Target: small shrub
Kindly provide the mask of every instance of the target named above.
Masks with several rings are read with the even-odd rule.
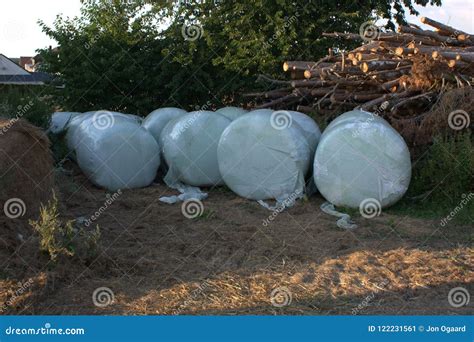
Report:
[[[39,235],[40,241],[40,250],[47,253],[52,261],[56,261],[59,255],[70,257],[76,256],[80,258],[88,258],[97,254],[98,246],[100,235],[99,227],[97,226],[95,231],[87,232],[83,229],[77,230],[74,226],[74,221],[70,220],[66,222],[61,221],[58,209],[58,201],[55,195],[52,200],[45,206],[41,206],[39,219],[36,221],[30,221],[30,224]]]
[[[465,196],[474,191],[474,145],[472,133],[468,132],[452,136],[438,137],[425,155],[413,164],[412,178],[409,190],[402,201],[394,207],[395,210],[399,209],[415,216],[440,218],[446,216]],[[470,201],[464,209],[456,216],[455,221],[462,223],[469,222],[474,216],[474,201]]]
[[[10,118],[24,119],[36,126],[45,129],[49,126],[50,118],[53,111],[51,107],[42,96],[44,89],[43,87],[33,86],[24,86],[20,87],[9,86],[0,88],[0,116]]]
[[[409,195],[414,196],[433,191],[429,196],[432,201],[438,201],[442,202],[456,198],[474,188],[474,180],[472,174],[474,167],[474,145],[471,133],[470,132],[452,137],[442,137],[436,138],[428,153],[414,165],[412,180]]]

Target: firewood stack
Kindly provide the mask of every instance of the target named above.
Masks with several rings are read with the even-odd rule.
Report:
[[[325,37],[365,40],[364,44],[350,52],[329,50],[329,55],[317,61],[288,61],[283,64],[283,70],[290,73],[292,79],[288,81],[277,80],[261,75],[259,79],[269,83],[273,89],[264,92],[244,94],[255,99],[259,104],[256,108],[286,109],[295,108],[299,111],[324,116],[358,107],[365,110],[376,111],[384,117],[398,119],[413,117],[427,110],[436,102],[438,95],[448,89],[467,87],[471,87],[474,80],[474,36],[428,18],[421,18],[422,23],[432,26],[434,30],[424,30],[413,24],[399,27],[398,32],[377,32],[370,41],[363,35],[348,33],[324,33]]]

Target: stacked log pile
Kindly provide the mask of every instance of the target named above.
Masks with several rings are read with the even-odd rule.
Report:
[[[471,87],[474,80],[474,36],[428,18],[421,18],[422,23],[432,26],[435,30],[424,30],[413,24],[399,27],[397,32],[378,32],[369,40],[364,35],[348,33],[324,33],[325,37],[365,40],[364,44],[351,51],[335,51],[330,49],[329,54],[318,61],[288,61],[283,64],[283,70],[290,73],[291,80],[275,80],[262,75],[258,78],[268,83],[272,89],[264,92],[245,94],[256,99],[259,108],[285,109],[294,108],[302,112],[328,116],[355,108],[376,112],[390,121],[412,118],[429,109],[447,89]]]

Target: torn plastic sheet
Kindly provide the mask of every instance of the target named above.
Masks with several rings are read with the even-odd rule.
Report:
[[[208,193],[201,192],[199,188],[196,188],[200,191],[192,191],[184,192],[179,195],[168,196],[164,196],[159,198],[159,201],[169,204],[173,204],[191,199],[203,200],[204,199],[208,197]]]
[[[357,226],[351,219],[350,215],[340,212],[335,209],[334,205],[328,202],[324,202],[320,207],[321,210],[325,213],[339,218],[336,223],[338,227],[343,229],[350,230],[357,228]]]
[[[208,197],[208,194],[204,192],[198,187],[193,186],[184,184],[185,183],[180,182],[173,167],[170,168],[164,179],[165,184],[169,187],[178,190],[180,193],[180,195],[166,196],[160,197],[159,201],[166,203],[171,204],[187,200],[192,199],[202,200]]]
[[[274,211],[281,212],[285,210],[287,208],[289,208],[295,205],[296,201],[296,200],[300,199],[304,197],[304,192],[300,190],[296,190],[296,191],[288,196],[283,196],[280,198],[276,199],[276,204],[273,206],[266,202],[267,201],[259,200],[257,201],[260,205],[269,210]]]

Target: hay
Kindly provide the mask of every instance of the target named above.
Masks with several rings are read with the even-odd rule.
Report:
[[[38,214],[41,203],[46,203],[51,197],[54,185],[53,160],[49,147],[50,143],[45,134],[38,128],[22,120],[14,120],[0,119],[0,208],[2,212],[1,219],[13,219],[7,216],[5,204],[13,199],[20,199],[24,204],[23,208],[21,202],[17,200],[13,201],[20,204],[15,208],[10,207],[10,216],[19,216],[13,220],[21,219],[25,220],[34,217]]]

